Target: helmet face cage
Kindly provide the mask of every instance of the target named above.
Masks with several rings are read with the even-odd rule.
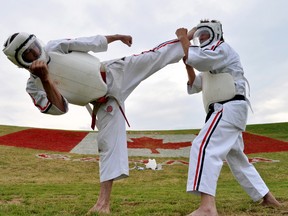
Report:
[[[18,63],[22,66],[27,68],[28,67],[30,66],[31,62],[26,62],[23,58],[25,52],[30,46],[32,44],[36,41],[36,37],[34,35],[30,35],[15,51],[15,58]]]
[[[30,65],[35,59],[31,59],[31,60],[27,58],[27,56],[32,50],[36,48],[38,51],[39,52],[37,60],[41,55],[42,54],[42,50],[41,46],[35,36],[31,38],[33,39],[28,40],[27,42],[22,44],[16,51],[15,55],[16,59],[20,64],[25,64],[22,66]]]
[[[22,54],[21,56],[24,62],[30,63],[37,59],[41,56],[42,50],[40,45],[38,41],[37,40],[32,43],[30,45]],[[31,51],[32,52],[34,50],[36,49],[37,50],[33,52],[37,52],[38,57],[35,59],[29,59],[29,57],[27,57]],[[34,55],[35,57],[35,54]]]
[[[215,39],[215,35],[212,28],[211,28],[207,26],[203,26],[196,29],[198,30],[194,33],[194,37],[192,38],[198,38],[198,40],[200,44],[201,47],[204,47],[208,45]],[[205,34],[203,33],[207,33],[209,34],[209,38],[203,42],[201,44],[200,38],[202,34]]]
[[[201,48],[206,46],[212,43],[212,42],[220,40],[223,37],[222,26],[220,22],[213,20],[211,21],[201,21],[201,23],[197,25],[197,30],[194,35],[194,38],[199,37],[205,31],[209,32],[210,36],[209,39],[208,39],[200,44],[200,46]]]

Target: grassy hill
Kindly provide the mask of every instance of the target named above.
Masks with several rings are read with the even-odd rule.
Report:
[[[17,148],[9,146],[0,145],[0,215],[11,216],[19,215],[24,216],[38,215],[69,216],[85,215],[90,208],[95,204],[99,189],[99,162],[86,162],[79,160],[92,155],[65,154],[70,160],[52,159],[41,159],[36,156],[44,151],[26,148]],[[112,216],[184,216],[196,209],[199,202],[199,197],[187,194],[185,190],[187,180],[188,166],[182,164],[164,165],[161,171],[131,169],[129,178],[114,183],[111,200]],[[243,190],[235,180],[229,169],[228,165],[224,164],[218,183],[217,194],[217,206],[219,215],[232,216],[288,215],[288,187],[287,152],[278,152],[274,153],[259,153],[248,156],[272,159],[276,161],[272,163],[256,163],[255,166],[272,192],[283,205],[279,208],[263,207],[257,203],[252,202],[250,198]],[[247,132],[282,140],[288,141],[287,133],[288,123],[277,123],[273,124],[247,125]],[[128,133],[147,133],[180,134],[196,133],[200,130],[177,130],[175,131],[128,131]],[[0,130],[0,136],[23,130],[28,128],[1,125]],[[130,157],[130,168],[134,166],[134,162],[148,158],[140,157]],[[157,163],[163,163],[170,158],[157,158]],[[46,153],[57,156],[62,153],[45,151]],[[186,160],[186,158],[179,158],[179,160]],[[145,166],[139,162],[138,166]]]

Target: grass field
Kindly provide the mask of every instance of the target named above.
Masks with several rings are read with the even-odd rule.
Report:
[[[20,215],[25,216],[38,215],[57,216],[85,215],[88,210],[96,202],[99,185],[98,162],[83,162],[75,160],[88,156],[66,153],[72,160],[46,160],[37,158],[36,155],[44,152],[37,150],[23,148],[11,147],[0,145],[0,216]],[[112,216],[128,216],[146,215],[173,216],[187,215],[198,206],[199,198],[185,193],[188,166],[181,164],[163,166],[163,170],[156,171],[150,170],[131,170],[129,178],[115,182],[113,189],[111,204]],[[284,215],[288,215],[288,151],[278,153],[266,153],[247,155],[251,157],[262,157],[280,161],[275,163],[256,163],[255,166],[274,195],[279,199],[283,206],[279,209],[263,207],[257,203],[252,202],[248,196],[235,181],[227,165],[224,165],[218,183],[217,198],[217,204],[219,215]],[[253,125],[247,127],[247,131],[277,139],[288,141],[287,127],[288,123]],[[19,127],[0,126],[0,136],[24,129]],[[186,131],[161,131],[161,133],[191,133],[191,129]],[[157,158],[158,164],[172,158]],[[148,159],[139,157],[133,157],[129,160]],[[59,152],[49,152],[45,153],[57,154]],[[188,158],[178,158],[184,160]]]

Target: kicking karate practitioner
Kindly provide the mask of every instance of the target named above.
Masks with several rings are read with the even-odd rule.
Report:
[[[163,43],[152,49],[139,54],[108,61],[102,62],[98,69],[95,67],[96,72],[95,76],[104,80],[95,80],[100,86],[99,98],[95,98],[93,102],[98,108],[96,125],[98,129],[98,134],[97,139],[100,157],[100,191],[98,199],[95,205],[90,209],[89,213],[97,212],[102,213],[110,213],[110,198],[113,181],[129,176],[128,153],[126,135],[124,107],[124,102],[134,89],[145,79],[168,64],[175,63],[182,59],[184,55],[182,47],[178,40],[172,40]],[[27,83],[27,91],[30,95],[34,103],[42,113],[56,115],[65,114],[68,110],[68,102],[71,102],[59,90],[49,74],[49,69],[58,58],[51,59],[53,52],[67,55],[73,51],[88,52],[90,51],[97,52],[107,51],[109,43],[119,40],[130,47],[132,43],[132,37],[128,35],[118,35],[85,37],[67,40],[67,39],[51,41],[44,47],[41,46],[37,38],[33,35],[25,33],[17,33],[8,38],[4,46],[3,51],[12,62],[18,66],[29,70],[31,75]],[[73,99],[79,100],[82,99],[66,94]],[[91,78],[87,77],[86,82],[90,82]],[[41,83],[36,81],[40,79]],[[73,90],[73,87],[67,90]],[[104,96],[101,94],[104,90]]]
[[[245,130],[248,110],[247,105],[249,103],[246,97],[246,79],[240,61],[238,54],[224,41],[221,22],[213,21],[204,20],[189,32],[184,28],[180,28],[175,32],[182,45],[185,54],[184,61],[188,75],[188,94],[193,94],[202,91],[203,101],[205,109],[207,113],[206,122],[196,138],[193,141],[191,149],[187,185],[187,192],[193,193],[201,195],[201,200],[200,207],[189,215],[197,216],[202,215],[218,215],[215,200],[217,182],[224,160],[226,160],[233,174],[239,183],[254,201],[259,200],[263,198],[262,204],[267,205],[280,206],[279,202],[273,196],[255,168],[249,161],[243,151],[244,147],[242,132]],[[189,39],[193,34],[193,41],[198,41],[200,45],[191,45]],[[193,68],[197,69],[201,73],[196,76]]]

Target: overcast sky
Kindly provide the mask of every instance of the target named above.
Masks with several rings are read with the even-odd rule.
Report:
[[[239,53],[246,77],[249,81],[251,88],[250,100],[254,111],[249,113],[248,124],[283,122],[288,122],[288,81],[288,57],[287,53],[288,17],[287,13],[288,1],[284,0],[271,1],[251,0],[232,1],[228,0],[147,0],[143,1],[131,0],[48,0],[44,1],[34,0],[16,0],[8,1],[0,0],[1,4],[0,11],[0,41],[2,45],[10,34],[21,31],[33,33],[45,43],[52,39],[71,38],[83,36],[117,34],[129,34],[133,36],[133,45],[129,48],[119,42],[110,44],[107,53],[93,54],[103,61],[133,54],[152,48],[162,42],[175,38],[175,30],[180,27],[191,28],[198,24],[200,19],[208,18],[222,21],[225,40]],[[131,126],[128,130],[150,130],[193,129],[202,127],[205,117],[201,94],[193,95],[188,95],[186,91],[187,76],[184,65],[180,62],[166,67],[142,82],[126,101],[126,114]],[[79,130],[90,130],[90,117],[85,107],[71,105],[68,113],[61,116],[42,115],[33,104],[25,89],[29,75],[26,70],[18,68],[7,59],[2,51],[0,57],[0,124],[34,127]]]

